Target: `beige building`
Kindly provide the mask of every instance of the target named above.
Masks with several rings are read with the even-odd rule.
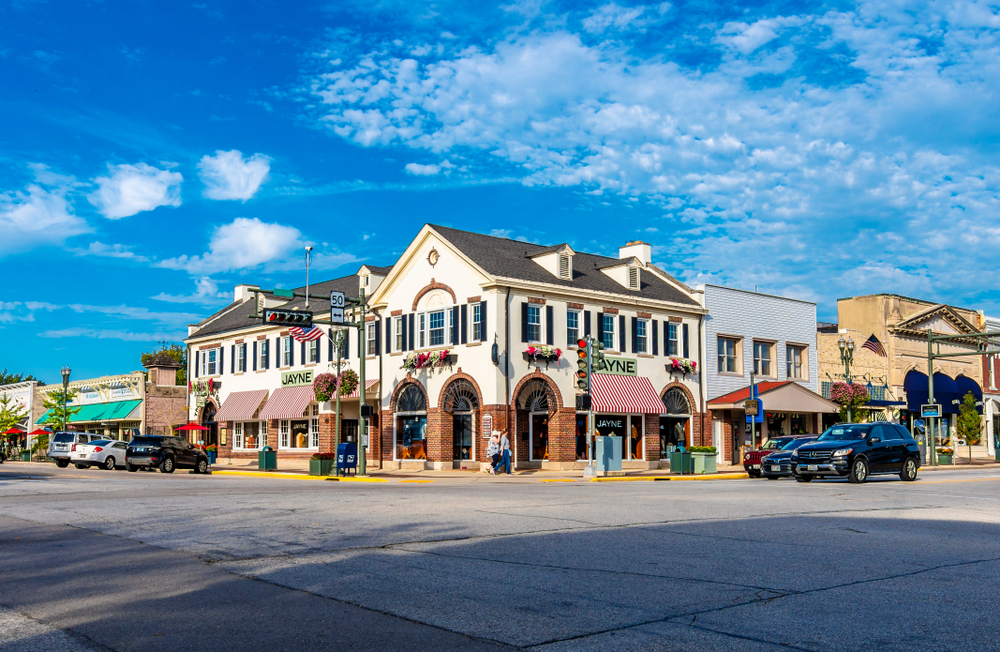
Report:
[[[850,371],[852,382],[867,386],[872,397],[870,418],[902,422],[908,426],[913,415],[919,418],[920,405],[928,401],[928,332],[939,335],[973,334],[979,331],[980,316],[976,311],[892,294],[878,294],[839,299],[838,304],[838,324],[819,325],[817,340],[821,389],[824,396],[829,397],[831,384],[845,380],[845,366],[841,359],[840,340],[854,341],[854,356]],[[969,391],[982,401],[983,371],[981,358],[971,357],[935,360],[934,364],[935,402],[941,404],[952,426],[958,409],[956,402]],[[941,344],[940,352],[968,352],[960,340],[958,344]]]

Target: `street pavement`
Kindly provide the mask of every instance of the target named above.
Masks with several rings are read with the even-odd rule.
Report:
[[[915,484],[882,477],[860,487],[843,481],[731,480],[693,482],[547,482],[515,477],[357,483],[240,476],[111,472],[55,468],[39,464],[0,465],[0,650],[289,650],[317,646],[356,650],[546,650],[997,650],[1000,633],[1000,468],[923,472]]]

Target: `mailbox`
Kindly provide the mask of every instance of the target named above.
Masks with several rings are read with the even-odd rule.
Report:
[[[348,469],[352,469],[356,474],[358,460],[356,443],[351,442],[345,442],[338,445],[337,450],[337,457],[336,461],[337,467],[337,476],[343,471],[345,476]]]

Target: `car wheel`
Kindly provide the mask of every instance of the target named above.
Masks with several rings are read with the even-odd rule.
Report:
[[[175,469],[174,461],[172,457],[165,457],[161,463],[160,468],[161,473],[173,473]]]
[[[78,469],[88,469],[90,465],[84,464],[74,463],[74,466]]]
[[[868,463],[864,458],[855,458],[854,464],[853,462],[848,478],[850,483],[864,483],[867,479],[869,474]]]
[[[760,478],[761,476],[761,472],[756,470],[750,470],[746,471],[750,477],[756,478]]]
[[[812,476],[808,475],[796,475],[795,478],[798,482],[810,482],[813,478]]]
[[[901,479],[905,481],[913,481],[917,479],[918,467],[915,458],[910,457],[905,460],[899,474]]]
[[[70,461],[62,459],[56,459],[56,464],[58,468],[64,468],[68,467]]]
[[[125,468],[127,472],[132,473],[136,472],[138,469],[127,461],[126,460]]]
[[[208,474],[208,462],[206,458],[200,458],[197,462],[195,468],[195,472],[199,474]]]
[[[116,467],[116,462],[114,456],[110,456],[105,459],[103,466],[105,470],[113,471]]]

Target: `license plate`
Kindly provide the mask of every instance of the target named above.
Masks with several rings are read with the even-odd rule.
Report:
[[[781,467],[778,465],[772,465],[771,467],[771,471],[774,472],[779,472]]]
[[[749,468],[752,469],[757,469],[758,467],[758,465],[749,465]]]
[[[807,465],[807,470],[812,471],[817,471],[818,469],[818,465]]]

